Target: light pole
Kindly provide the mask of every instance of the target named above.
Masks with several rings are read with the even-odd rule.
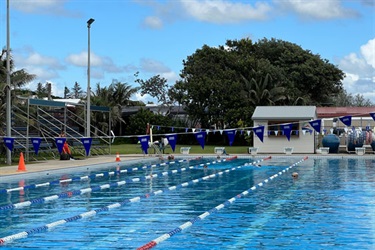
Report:
[[[90,107],[91,105],[90,100],[91,96],[90,77],[90,29],[91,25],[95,20],[92,18],[91,18],[87,21],[88,35],[88,60],[87,79],[87,100],[86,109],[87,113],[86,117],[87,121],[86,133],[86,137],[90,138],[90,129],[91,125],[90,123],[91,119],[90,114],[91,112]]]
[[[9,4],[9,0],[7,0],[7,42],[6,67],[6,133],[7,137],[11,137],[11,95],[10,74],[10,23]],[[11,152],[8,148],[7,153],[7,164],[11,166]]]

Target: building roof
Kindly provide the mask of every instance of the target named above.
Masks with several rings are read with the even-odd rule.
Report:
[[[317,114],[318,118],[328,118],[345,116],[352,115],[350,116],[355,116],[370,117],[369,113],[375,112],[375,107],[317,107]]]
[[[154,113],[160,113],[164,114],[168,112],[168,110],[170,114],[186,114],[186,111],[184,110],[184,106],[170,106],[172,107],[164,106],[125,106],[127,107],[122,107],[122,114],[127,115],[135,114],[136,113],[141,109],[149,110],[150,111]]]
[[[316,114],[316,106],[258,106],[255,110],[252,117],[253,120],[305,120],[316,119],[317,115]]]

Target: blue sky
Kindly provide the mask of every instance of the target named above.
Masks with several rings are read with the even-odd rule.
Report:
[[[138,71],[143,80],[158,74],[167,79],[171,85],[178,79],[183,66],[182,61],[204,45],[215,46],[224,45],[226,41],[247,38],[257,41],[263,38],[274,38],[292,42],[334,64],[346,73],[344,88],[351,94],[361,93],[375,103],[375,0],[262,0],[256,1],[224,0],[65,0],[10,0],[10,43],[17,69],[24,68],[30,73],[37,75],[36,81],[30,84],[29,89],[35,89],[38,82],[51,82],[54,95],[63,96],[64,86],[71,88],[77,81],[85,92],[87,85],[87,56],[88,42],[87,19],[95,18],[90,30],[91,40],[91,86],[94,91],[97,83],[106,87],[115,79],[133,86],[138,86],[134,81],[134,73]],[[2,48],[6,46],[6,0],[0,2],[0,39]],[[132,98],[145,101],[151,100],[146,96],[137,95]]]

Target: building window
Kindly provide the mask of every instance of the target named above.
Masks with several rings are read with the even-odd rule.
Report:
[[[283,136],[285,135],[281,125],[283,125],[290,124],[292,129],[291,130],[291,136],[299,136],[299,123],[295,121],[269,121],[268,124],[268,136]]]

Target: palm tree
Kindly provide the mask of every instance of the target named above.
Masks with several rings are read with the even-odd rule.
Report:
[[[120,136],[122,133],[122,128],[121,124],[126,124],[122,117],[122,107],[132,105],[134,102],[130,100],[131,96],[137,92],[139,88],[134,88],[130,86],[125,83],[115,81],[108,87],[101,87],[99,83],[97,84],[95,92],[93,93],[92,102],[95,105],[102,106],[111,107],[111,123],[115,126],[119,126],[119,130]],[[98,113],[94,115],[94,123],[98,126],[104,131],[106,131],[105,124],[108,119],[101,114]]]
[[[2,49],[0,56],[0,113],[0,125],[4,122],[6,115],[5,116],[6,104],[6,92],[5,90],[6,86],[7,70],[6,49]],[[10,54],[10,78],[11,82],[10,83],[12,91],[13,98],[17,89],[22,87],[26,84],[34,80],[36,77],[35,75],[27,73],[24,69],[14,71],[15,65],[14,67],[14,62]]]
[[[246,81],[245,83],[248,101],[254,106],[265,106],[274,105],[281,102],[286,99],[285,92],[285,88],[272,84],[272,78],[268,73],[264,78],[260,78],[258,81],[252,77],[250,81]]]
[[[119,132],[121,136],[122,134],[122,128],[121,124],[125,122],[122,117],[122,107],[125,106],[129,106],[132,102],[130,99],[132,95],[134,95],[138,90],[138,88],[134,88],[130,86],[126,83],[122,83],[117,81],[113,81],[113,82],[109,87],[109,91],[112,95],[111,102],[112,112],[112,116],[113,124],[115,125],[119,125]]]

